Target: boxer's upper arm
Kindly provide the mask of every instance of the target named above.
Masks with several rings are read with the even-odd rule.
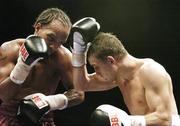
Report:
[[[149,82],[148,86],[145,87],[145,90],[147,102],[150,108],[153,110],[166,111],[168,107],[169,108],[171,107],[169,106],[171,93],[169,87],[169,82],[165,79],[167,78],[161,77],[159,75],[159,79],[158,77],[153,78],[156,80],[151,80],[153,81]]]
[[[20,42],[20,40],[19,39],[15,39],[17,40],[13,40],[8,42],[3,43],[0,47],[0,82],[1,82],[7,77],[8,77],[12,69],[13,69],[17,59],[19,46],[18,42]]]
[[[66,87],[68,89],[74,88],[73,87],[73,68],[71,64],[71,60],[72,56],[71,52],[69,50],[62,46],[61,48],[60,46],[60,54],[58,58],[58,62],[57,64],[59,72],[60,72],[61,80],[65,88]]]
[[[9,101],[10,99],[14,98],[14,97],[17,93],[19,91],[20,87],[19,85],[13,83],[9,78],[9,76],[17,61],[17,57],[18,58],[20,43],[21,45],[24,41],[24,39],[16,39],[11,41],[3,43],[0,48],[1,53],[0,51],[2,57],[4,57],[5,58],[1,58],[0,63],[0,98],[4,103]]]
[[[105,80],[99,76],[95,73],[91,73],[93,74],[89,74],[88,77],[89,77],[88,84],[85,88],[85,90],[90,91],[103,91],[111,89],[116,87],[119,86],[115,83]]]
[[[147,104],[149,108],[152,112],[149,117],[150,118],[150,122],[147,123],[150,124],[160,124],[167,123],[168,120],[170,116],[171,110],[172,89],[170,77],[163,67],[159,65],[155,65],[153,66],[149,66],[147,69],[149,70],[145,70],[143,78],[144,80],[142,81],[145,89],[145,96]],[[151,119],[155,119],[153,120],[152,121]]]
[[[73,78],[75,87],[77,90],[88,91],[102,91],[111,89],[118,86],[118,85],[112,82],[105,80],[101,77],[96,74],[95,72],[90,74],[87,71],[87,70],[86,66],[82,66],[84,67],[74,67],[73,70]]]
[[[2,55],[1,59],[3,60],[0,60],[2,62],[0,63],[5,62],[16,62],[19,52],[19,48],[21,44],[26,40],[22,39],[14,39],[16,40],[7,41],[9,42],[4,42],[0,47],[0,54]]]

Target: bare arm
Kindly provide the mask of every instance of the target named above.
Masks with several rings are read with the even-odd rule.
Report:
[[[72,56],[71,52],[69,50],[62,46],[60,50],[61,52],[60,58],[58,58],[59,60],[59,64],[58,62],[60,74],[61,78],[61,80],[64,86],[67,90],[64,94],[68,97],[68,107],[74,106],[79,104],[83,102],[84,100],[85,95],[83,91],[78,91],[74,89],[73,80],[73,68],[71,64],[71,60]]]
[[[59,69],[58,67],[60,73],[61,79],[61,80],[63,84],[66,89],[72,89],[73,87],[73,68],[71,64],[71,59],[72,55],[70,51],[66,48],[62,46],[60,48],[60,54],[58,60],[59,60],[58,63],[59,61],[58,65]]]
[[[95,73],[91,74],[88,74],[86,67],[86,54],[88,47],[88,42],[92,42],[95,37],[100,29],[100,25],[96,20],[95,18],[91,17],[86,17],[84,18],[83,18],[74,23],[72,29],[71,28],[72,45],[73,49],[72,64],[74,68],[73,69],[73,80],[75,89],[85,91],[96,91],[107,90],[117,86],[111,82],[106,81],[100,77]]]
[[[0,48],[1,59],[0,60],[0,98],[4,101],[11,99],[18,91],[20,87],[19,85],[13,83],[9,78],[10,73],[13,68],[14,68],[18,54],[19,47],[19,43],[20,43],[24,40],[22,39],[18,39],[3,43]]]
[[[149,83],[145,83],[145,93],[146,99],[148,106],[152,112],[152,113],[146,115],[145,117],[147,126],[170,126],[171,124],[171,118],[173,114],[177,114],[177,109],[176,107],[172,89],[172,85],[170,76],[168,74],[164,69],[163,67],[158,64],[154,64],[153,66],[150,66],[147,68],[144,69],[148,69],[147,72],[152,73],[149,77],[148,73],[145,73],[145,78],[144,82],[148,82]]]
[[[74,67],[73,72],[73,79],[74,79],[73,81],[76,89],[86,91],[99,91],[108,90],[113,88],[117,86],[115,83],[107,81],[102,78],[95,73],[89,74],[88,73],[86,66],[86,65],[81,66],[83,67]]]

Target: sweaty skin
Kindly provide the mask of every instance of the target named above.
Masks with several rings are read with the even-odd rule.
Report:
[[[60,81],[62,82],[67,89],[72,88],[73,88],[72,80],[73,72],[72,73],[71,59],[72,55],[70,51],[62,45],[67,39],[68,35],[70,31],[70,28],[63,26],[59,21],[55,20],[48,25],[46,26],[42,26],[42,25],[38,23],[35,27],[35,34],[44,38],[49,48],[49,57],[38,62],[32,69],[25,82],[20,86],[16,84],[13,83],[9,78],[10,73],[16,64],[19,52],[19,49],[22,43],[24,43],[25,39],[17,39],[7,42],[3,43],[0,48],[0,57],[1,55],[0,64],[0,97],[3,101],[3,104],[7,104],[14,100],[16,101],[21,99],[30,94],[35,93],[42,93],[46,95],[54,94],[57,87]],[[83,98],[83,93],[82,96],[80,94],[79,100],[81,101]]]
[[[171,79],[169,75],[163,67],[163,66],[151,59],[139,59],[134,57],[129,54],[128,53],[125,57],[120,60],[115,60],[112,56],[108,56],[106,61],[104,63],[93,56],[93,55],[89,57],[89,63],[94,67],[95,73],[91,74],[88,74],[85,65],[81,67],[74,67],[74,80],[75,88],[79,90],[88,91],[96,91],[107,90],[115,87],[119,87],[124,99],[125,104],[126,104],[131,115],[144,115],[146,120],[146,126],[171,126],[171,115],[178,114],[177,108],[174,97],[173,92],[172,83]]]

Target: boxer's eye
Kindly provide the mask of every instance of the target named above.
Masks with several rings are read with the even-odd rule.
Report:
[[[63,44],[67,41],[63,40],[59,40],[55,37],[51,35],[50,34],[47,38],[47,40],[51,43],[55,43],[61,45],[59,44]]]
[[[50,36],[47,37],[48,42],[56,42],[57,41],[54,37]]]

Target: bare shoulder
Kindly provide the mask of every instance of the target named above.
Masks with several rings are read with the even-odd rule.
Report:
[[[8,76],[9,76],[10,73],[14,67],[17,60],[19,49],[20,46],[24,40],[22,39],[16,39],[11,41],[5,42],[0,46],[0,82],[1,82]]]
[[[24,42],[24,39],[16,39],[14,40],[8,41],[3,43],[0,47],[0,54],[1,64],[2,62],[3,61],[13,61],[17,59],[15,58],[17,58],[20,45]]]
[[[13,51],[19,49],[20,45],[25,42],[25,39],[13,39],[15,40],[8,41],[3,43],[0,48],[7,51]]]
[[[58,63],[57,64],[62,70],[62,66],[63,64],[63,68],[71,67],[71,63],[72,53],[71,54],[70,49],[69,51],[66,47],[62,46],[60,48],[59,46],[57,58],[58,62],[57,60]]]
[[[164,66],[154,60],[149,58],[145,59],[143,59],[144,63],[142,67],[143,70],[146,70],[143,72],[150,71],[157,71],[166,72],[165,68],[163,67]]]
[[[152,59],[144,59],[144,63],[142,67],[142,70],[145,72],[160,73],[167,73],[167,72],[163,65]]]
[[[140,71],[140,75],[145,82],[150,82],[152,84],[161,83],[159,82],[169,81],[171,80],[170,76],[164,67],[159,63],[152,59],[144,59],[143,63],[144,61],[144,63],[141,68]],[[145,83],[143,84],[147,84],[149,83]]]

